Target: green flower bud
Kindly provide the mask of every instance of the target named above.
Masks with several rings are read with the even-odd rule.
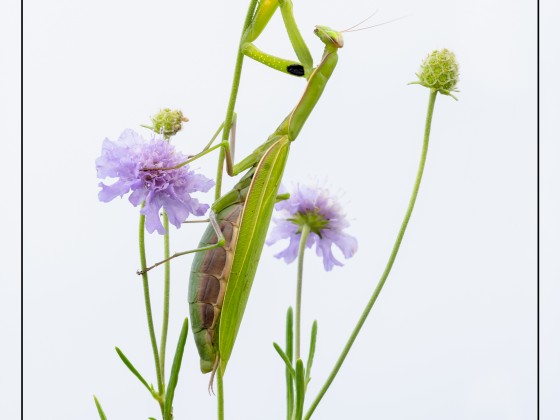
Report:
[[[419,80],[412,83],[421,85],[439,92],[439,93],[451,96],[456,99],[451,93],[457,91],[456,86],[459,80],[459,68],[455,58],[455,54],[446,49],[436,50],[429,54],[424,60],[419,70],[416,74]]]
[[[157,133],[161,133],[167,138],[176,134],[181,130],[182,126],[182,122],[187,122],[188,118],[184,117],[180,110],[172,110],[166,107],[157,114],[151,118],[152,122],[152,127],[148,127]]]

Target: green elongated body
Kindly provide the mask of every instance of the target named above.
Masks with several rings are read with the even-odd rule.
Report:
[[[213,371],[218,350],[216,346],[220,324],[220,313],[230,277],[241,277],[241,281],[235,283],[235,287],[241,287],[238,292],[251,287],[265,239],[267,230],[262,228],[261,223],[269,224],[282,174],[286,161],[290,143],[286,136],[280,136],[263,157],[255,168],[251,170],[236,184],[232,190],[217,201],[212,207],[225,240],[224,246],[196,254],[192,264],[189,288],[189,302],[191,323],[195,340],[200,356],[200,366],[203,373]],[[208,225],[198,247],[203,247],[217,243],[218,237],[212,226]],[[235,297],[237,311],[243,312],[248,296],[243,301]],[[242,252],[238,252],[237,246],[239,239],[244,244],[249,244]],[[239,294],[230,288],[230,296]],[[269,182],[272,177],[277,182]],[[261,193],[253,193],[256,189]]]
[[[320,64],[307,76],[308,82],[302,97],[291,113],[285,118],[273,134],[260,146],[235,166],[240,171],[249,169],[232,190],[221,197],[211,207],[225,241],[224,246],[203,251],[196,254],[192,265],[189,288],[189,300],[191,324],[199,353],[202,372],[206,373],[215,370],[219,363],[223,374],[231,354],[241,322],[258,265],[288,155],[291,142],[296,138],[321,95],[337,63],[337,49],[343,46],[341,34],[328,28],[317,26],[315,32],[326,45]],[[263,20],[265,25],[278,5],[278,1],[264,0],[256,11],[255,21]],[[205,248],[219,242],[213,226],[209,225],[201,240],[199,248]],[[281,0],[280,6],[291,23],[291,1]],[[251,39],[260,33],[260,27],[251,28]],[[292,39],[297,41],[299,33],[292,33],[287,25]],[[306,51],[300,51],[299,56],[306,57]],[[287,73],[291,71],[278,68]]]

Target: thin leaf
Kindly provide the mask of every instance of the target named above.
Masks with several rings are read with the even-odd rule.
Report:
[[[291,365],[293,362],[293,311],[292,307],[289,307],[287,312],[286,321],[286,355],[287,355]]]
[[[175,354],[167,387],[164,406],[164,420],[171,420],[171,412],[175,389],[178,382],[179,373],[183,356],[188,333],[188,318],[185,318],[178,341]]]
[[[285,363],[287,370],[293,376],[291,377],[295,377],[296,373],[294,369],[291,365],[291,363],[288,358],[288,357],[277,343],[274,342],[273,345],[276,350],[282,359]]]
[[[98,412],[101,420],[107,420],[107,418],[96,396],[94,394],[94,401]]]
[[[286,387],[287,409],[287,420],[290,420],[294,410],[294,373],[290,372],[290,367],[293,372],[292,362],[293,364],[293,343],[294,339],[293,324],[293,310],[290,306],[287,311],[286,320],[286,355],[289,362],[289,366],[286,366],[286,370],[285,374],[286,378]]]
[[[303,408],[305,395],[304,370],[303,361],[299,358],[296,362],[296,374],[295,378],[296,388],[296,405],[293,420],[301,420],[303,415]]]
[[[307,364],[305,378],[306,387],[310,380],[310,374],[315,352],[318,326],[316,319],[312,326],[310,344],[309,354]]]
[[[115,347],[115,349],[118,354],[120,358],[123,362],[128,368],[140,381],[149,391],[152,396],[153,394],[153,390],[147,382],[124,354],[118,347]]]

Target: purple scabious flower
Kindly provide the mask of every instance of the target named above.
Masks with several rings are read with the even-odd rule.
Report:
[[[189,194],[199,191],[206,192],[214,185],[213,181],[189,169],[188,165],[172,170],[160,170],[155,168],[166,168],[173,167],[185,161],[187,157],[176,151],[173,145],[161,138],[153,138],[148,141],[131,129],[126,129],[115,142],[106,138],[103,143],[101,156],[96,160],[97,176],[101,179],[108,177],[117,178],[117,181],[109,185],[100,182],[99,201],[108,202],[131,191],[129,201],[135,206],[145,203],[140,213],[146,216],[146,229],[150,234],[155,230],[162,235],[166,233],[159,216],[161,207],[167,213],[170,223],[179,228],[182,222],[191,214],[198,216],[204,215],[210,206],[201,203]],[[154,168],[149,170],[142,170],[146,168]]]
[[[274,256],[283,259],[287,263],[291,263],[296,259],[303,225],[309,225],[310,231],[306,244],[307,249],[316,246],[316,254],[323,259],[323,264],[326,271],[330,271],[335,265],[342,266],[343,264],[336,259],[332,252],[332,244],[336,245],[346,259],[352,257],[357,249],[357,240],[342,231],[350,225],[345,218],[340,205],[329,193],[326,189],[317,187],[313,188],[299,184],[287,200],[277,203],[275,207],[281,214],[282,218],[274,218],[275,224],[266,242],[268,246],[282,239],[289,239],[288,247]]]

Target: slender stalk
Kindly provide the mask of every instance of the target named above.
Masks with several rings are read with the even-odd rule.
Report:
[[[231,91],[225,118],[222,135],[222,141],[228,141],[231,127],[240,80],[244,56],[241,50],[243,39],[243,35],[248,27],[251,23],[257,3],[257,0],[251,0],[247,12],[246,18],[243,27],[242,34],[238,50]],[[223,162],[225,158],[225,151],[222,147],[219,156],[216,181],[215,196],[216,201],[221,195],[221,191],[223,172]]]
[[[139,247],[141,264],[141,268],[143,271],[142,277],[146,312],[149,332],[156,369],[156,373],[158,386],[158,393],[160,397],[163,396],[164,388],[158,352],[158,349],[153,322],[150,298],[149,286],[147,273],[144,271],[146,267],[145,236],[145,215],[140,215],[139,232]],[[159,399],[161,409],[163,414],[163,406],[162,399]]]
[[[163,318],[161,335],[159,352],[160,366],[162,377],[163,389],[165,389],[165,364],[166,346],[168,329],[169,319],[170,286],[170,263],[169,260],[164,264],[164,290],[163,313]],[[164,259],[169,259],[170,253],[169,222],[168,216],[165,211],[163,214],[163,225],[166,232],[164,236]]]
[[[310,227],[305,224],[302,228],[298,254],[297,280],[295,314],[295,361],[301,358],[301,308],[302,293],[303,271],[303,263],[307,239],[310,232]]]
[[[437,91],[433,90],[430,94],[425,127],[423,146],[420,161],[414,186],[408,207],[389,258],[384,271],[372,295],[359,319],[333,369],[319,393],[309,408],[303,420],[309,419],[336,376],[356,338],[376,301],[377,298],[382,289],[394,263],[415,204],[421,181],[426,160],[429,142],[429,137],[433,112]]]
[[[221,366],[218,364],[216,375],[217,377],[217,400],[218,416],[218,420],[224,420],[224,412],[225,414],[224,405],[224,393],[223,378]]]

